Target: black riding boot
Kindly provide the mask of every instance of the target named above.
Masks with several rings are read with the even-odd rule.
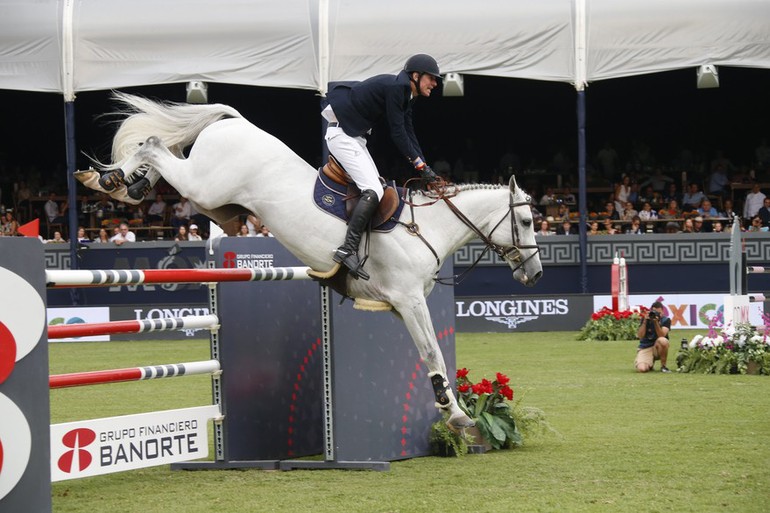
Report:
[[[357,254],[363,232],[377,209],[379,204],[379,199],[374,191],[370,190],[366,190],[361,193],[361,198],[351,214],[344,243],[335,252],[333,256],[333,260],[344,265],[349,268],[352,276],[356,279],[360,279],[369,280],[369,275],[359,267],[361,264]]]

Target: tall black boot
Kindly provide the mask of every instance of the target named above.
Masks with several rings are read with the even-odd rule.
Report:
[[[344,265],[350,269],[350,273],[356,279],[360,279],[369,280],[369,275],[360,268],[361,264],[357,254],[363,232],[372,217],[376,211],[379,204],[379,199],[374,191],[370,190],[366,190],[361,193],[361,198],[351,214],[344,243],[335,252],[333,256],[333,260]]]

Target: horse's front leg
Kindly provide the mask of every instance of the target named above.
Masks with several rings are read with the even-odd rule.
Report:
[[[437,408],[448,411],[450,415],[447,423],[451,429],[457,430],[468,427],[472,427],[474,423],[459,407],[450,385],[445,363],[441,350],[438,344],[427,304],[424,297],[420,296],[419,298],[415,298],[402,305],[394,305],[401,316],[419,352],[429,371],[429,377],[434,390]]]

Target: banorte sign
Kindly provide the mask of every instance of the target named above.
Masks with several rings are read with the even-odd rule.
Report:
[[[27,469],[32,449],[32,434],[29,421],[17,403],[19,399],[13,395],[3,386],[14,374],[18,363],[29,354],[40,342],[46,322],[46,310],[44,300],[31,284],[16,273],[4,267],[0,267],[0,288],[8,293],[0,294],[0,420],[0,500],[0,506],[4,506],[3,499],[16,487]]]

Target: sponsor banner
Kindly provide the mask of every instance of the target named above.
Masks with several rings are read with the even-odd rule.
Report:
[[[208,457],[208,420],[221,416],[217,405],[198,407],[56,424],[50,426],[52,482],[75,479]]]
[[[580,329],[592,313],[593,300],[591,295],[569,295],[567,296],[532,296],[528,297],[516,296],[463,297],[455,299],[456,311],[456,324],[458,332],[507,332],[570,331]]]
[[[266,268],[275,267],[274,263],[275,259],[273,252],[255,253],[240,253],[233,251],[226,251],[223,255],[222,268]]]
[[[110,321],[156,319],[208,315],[210,311],[207,304],[183,304],[181,305],[146,305],[124,306],[114,306],[110,308]],[[110,339],[116,341],[129,340],[171,340],[194,339],[209,339],[209,329],[191,329],[160,331],[153,331],[144,333],[126,334],[112,334]]]
[[[653,302],[660,301],[664,306],[664,314],[672,319],[671,329],[708,329],[710,319],[714,317],[718,311],[723,311],[725,294],[706,294],[629,294],[629,306],[632,308],[636,306],[644,306],[649,308]],[[751,303],[749,311],[749,322],[754,326],[763,324],[762,316],[764,308],[762,303]],[[611,308],[612,300],[610,295],[596,295],[594,299],[594,311],[598,310],[606,306]]]
[[[47,308],[48,325],[74,324],[91,323],[101,323],[110,321],[110,307],[73,307],[69,308]],[[110,341],[110,335],[96,335],[98,336],[78,337],[51,340],[51,342],[92,341]]]

